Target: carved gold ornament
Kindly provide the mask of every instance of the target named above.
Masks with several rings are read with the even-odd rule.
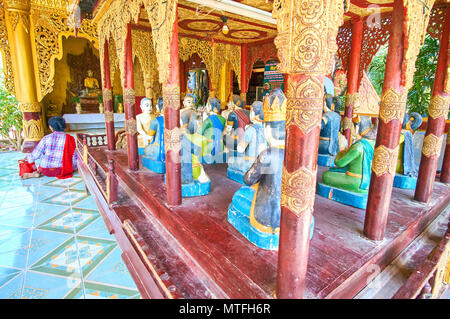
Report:
[[[393,178],[395,175],[399,146],[393,149],[388,148],[383,145],[379,145],[374,151],[372,166],[372,171],[378,176],[389,173]]]
[[[19,103],[19,109],[23,112],[41,112],[41,103],[37,102],[31,102],[29,103]]]
[[[433,134],[430,134],[424,137],[422,149],[422,154],[428,157],[440,156],[441,148],[443,140],[444,135],[438,137]]]
[[[136,119],[134,118],[130,118],[125,121],[125,129],[128,134],[133,134],[133,135],[137,133],[137,128]]]
[[[106,110],[104,113],[105,117],[105,122],[110,123],[108,122],[113,122],[114,120],[114,113],[111,111]]]
[[[112,93],[111,89],[103,89],[102,95],[103,97],[103,101],[106,102],[112,101]]]
[[[30,120],[23,120],[23,128],[25,139],[25,140],[30,141],[37,141],[41,140],[44,136],[44,132],[43,128],[42,121],[41,119],[35,120],[37,119],[32,119]]]
[[[40,88],[39,92],[39,100],[52,91],[54,86],[55,60],[63,58],[63,53],[62,42],[64,37],[73,36],[75,32],[74,28],[70,27],[68,21],[69,16],[66,9],[63,5],[52,7],[43,3],[46,1],[36,2],[31,6],[31,19],[32,21],[34,45],[36,53]],[[88,39],[93,43],[94,47],[98,48],[98,43],[97,26],[93,24],[90,19],[83,19],[77,33],[77,37]]]
[[[181,138],[182,132],[180,128],[176,127],[172,129],[164,129],[164,143],[166,152],[171,151],[175,154],[179,154],[181,149]]]
[[[180,107],[180,87],[177,85],[164,85],[162,89],[163,97],[163,102],[164,108],[171,108],[177,111]]]
[[[287,208],[299,217],[305,212],[313,210],[315,195],[315,175],[309,170],[303,167],[291,173],[288,172],[284,166],[283,168],[281,198],[281,206]]]
[[[353,112],[356,113],[359,111],[360,105],[360,98],[358,93],[351,93],[346,95],[345,102],[346,106],[351,107],[353,107]]]
[[[3,67],[5,87],[7,91],[14,95],[15,94],[14,81],[14,77],[12,69],[12,63],[13,65],[8,38],[8,34],[7,30],[5,17],[4,2],[0,0],[0,52],[4,54],[2,55],[3,61]]]
[[[343,24],[344,5],[344,1],[340,0],[278,0],[274,2],[272,14],[277,20],[277,26],[278,34],[274,41],[275,45],[278,50],[278,55],[280,62],[278,70],[283,73],[294,73],[323,74],[331,72],[331,66],[334,65],[334,56],[337,50],[336,39],[339,26]]]
[[[127,88],[124,90],[123,97],[123,102],[126,104],[135,104],[135,93],[133,89],[131,88]]]
[[[450,95],[446,96],[448,97],[443,97],[439,94],[435,94],[431,99],[429,107],[428,113],[431,118],[435,119],[442,116],[446,119],[447,119],[449,109],[450,99]]]
[[[392,120],[396,119],[402,122],[404,117],[406,105],[407,91],[405,88],[402,93],[398,93],[393,88],[389,88],[382,94],[380,108],[380,112],[379,117],[387,124]]]
[[[420,1],[412,0],[403,0],[403,5],[406,10],[406,18],[404,23],[405,37],[404,58],[402,64],[402,70],[404,70],[403,81],[403,85],[407,91],[411,87],[415,71],[416,70],[415,65],[417,56],[424,41],[432,7],[435,1],[436,0],[424,0]]]
[[[297,126],[305,135],[312,129],[320,124],[322,116],[323,106],[323,86],[319,80],[313,76],[301,79],[300,82],[293,81],[289,81],[289,84],[286,95],[287,99],[286,122],[286,128],[293,124]]]
[[[351,129],[355,126],[353,126],[353,122],[351,118],[345,117],[344,116],[342,123],[342,127],[343,131],[348,130],[346,129],[353,130]]]

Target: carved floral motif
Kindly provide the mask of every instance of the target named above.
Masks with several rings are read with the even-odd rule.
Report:
[[[44,135],[44,131],[41,119],[32,119],[30,120],[24,120],[23,123],[23,127],[25,139],[28,141],[38,141],[42,139]]]
[[[180,87],[177,85],[166,85],[164,86],[163,87],[163,102],[164,108],[171,108],[177,111],[180,107]]]
[[[166,152],[168,151],[172,151],[175,155],[179,155],[181,148],[181,138],[182,132],[180,128],[176,127],[172,129],[164,129],[164,144]]]
[[[385,123],[389,123],[391,120],[396,119],[402,122],[403,120],[406,105],[407,91],[405,88],[402,93],[397,92],[393,89],[389,88],[382,94],[380,108],[380,112],[379,116]]]
[[[388,148],[383,145],[379,145],[374,151],[372,166],[372,171],[378,176],[385,174],[390,174],[393,178],[395,175],[399,146],[393,149]]]
[[[438,137],[434,134],[430,134],[425,136],[423,143],[422,150],[422,154],[426,156],[427,157],[431,157],[438,156],[440,155],[442,143],[444,135]]]
[[[283,167],[281,198],[281,206],[287,208],[299,217],[304,211],[312,211],[314,203],[315,193],[315,175],[307,169],[302,167],[294,172],[290,173]]]
[[[429,116],[434,119],[435,119],[442,116],[446,119],[447,119],[449,109],[450,99],[450,94],[446,97],[441,96],[440,94],[435,94],[431,99],[428,111]]]
[[[41,103],[37,102],[31,102],[29,103],[19,103],[19,109],[23,112],[41,112]]]

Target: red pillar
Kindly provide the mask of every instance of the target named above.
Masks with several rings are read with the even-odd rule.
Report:
[[[136,116],[135,103],[134,82],[133,71],[132,48],[131,26],[129,23],[127,29],[127,34],[124,45],[125,56],[124,63],[124,74],[125,78],[124,85],[124,97],[123,97],[125,112],[125,125],[127,140],[128,166],[130,170],[135,170],[139,169],[139,161],[138,150],[137,135]]]
[[[309,239],[315,195],[318,149],[324,90],[324,74],[316,76],[301,74],[287,74],[288,85],[286,94],[287,102],[285,152],[284,159],[281,198],[280,236],[279,241],[277,282],[276,292],[278,298],[302,298],[305,286],[305,282],[309,251]],[[307,95],[299,97],[295,94],[307,85],[311,88]]]
[[[178,46],[178,27],[177,8],[175,12],[176,17],[174,23],[170,46],[169,79],[163,86],[164,116],[164,126],[165,124],[164,136],[166,156],[166,175],[167,201],[168,205],[180,205],[182,201],[181,192],[181,171],[180,152],[181,148],[180,135],[180,128],[179,124],[180,118],[180,88],[179,69]]]
[[[241,87],[241,99],[243,99],[246,103],[246,97],[248,90],[247,68],[247,64],[248,50],[247,44],[242,44],[241,47],[241,81],[240,79]]]
[[[429,107],[427,128],[424,140],[418,178],[414,199],[418,201],[428,203],[432,194],[441,147],[445,131],[445,126],[449,108],[450,96],[449,92],[445,90],[445,85],[447,70],[449,66],[449,58],[448,53],[450,29],[450,6],[447,6],[445,21],[443,24],[444,27],[440,41],[440,47],[432,93]]]
[[[447,133],[447,135],[446,146],[442,165],[440,177],[440,181],[444,183],[450,183],[450,127]]]
[[[377,137],[372,165],[372,172],[365,219],[364,230],[364,234],[369,238],[373,240],[382,240],[384,235],[390,203],[396,164],[398,155],[398,148],[403,118],[405,110],[408,88],[403,87],[402,78],[405,72],[402,69],[402,63],[405,58],[403,54],[406,41],[403,28],[405,16],[402,0],[395,0],[392,14],[392,18],[388,52],[382,93]]]
[[[361,18],[352,19],[352,33],[351,48],[348,65],[347,86],[347,92],[343,123],[343,132],[348,142],[348,146],[352,145],[351,130],[353,112],[357,97],[359,81],[359,75],[361,56],[361,51],[363,31],[363,24]]]
[[[110,74],[110,70],[109,49],[108,40],[105,40],[104,46],[103,69],[103,102],[105,109],[105,122],[106,132],[108,144],[108,150],[115,150],[115,139],[114,118],[114,114],[112,96],[112,88]]]

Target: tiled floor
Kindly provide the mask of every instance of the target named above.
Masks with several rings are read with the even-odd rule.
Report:
[[[63,180],[45,177],[20,181],[17,160],[24,158],[24,154],[18,152],[0,153],[0,299],[13,298],[48,298],[52,299],[69,298],[140,298],[139,293],[121,257],[121,252],[113,236],[109,234],[93,199],[85,191],[84,184],[77,172],[73,178]]]

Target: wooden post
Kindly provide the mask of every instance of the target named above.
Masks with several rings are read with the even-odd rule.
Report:
[[[347,88],[347,92],[345,102],[345,108],[343,122],[343,133],[348,142],[348,146],[351,146],[352,142],[351,129],[352,125],[353,111],[358,98],[358,86],[360,82],[359,75],[361,57],[361,53],[363,29],[363,24],[361,18],[352,19],[352,30],[351,49],[348,63]]]
[[[420,48],[421,33],[425,30],[424,24],[426,19],[418,19],[413,21],[409,21],[405,12],[416,13],[421,15],[424,9],[421,5],[405,4],[405,8],[402,0],[394,0],[388,52],[379,114],[378,131],[373,158],[371,178],[364,227],[364,235],[373,240],[383,240],[387,220],[396,169],[400,136],[405,112],[408,90],[412,83],[415,67],[416,56]]]
[[[180,123],[180,88],[179,69],[178,46],[178,39],[177,8],[175,13],[176,17],[174,23],[170,46],[169,79],[163,86],[164,116],[164,134],[166,169],[167,205],[180,205],[182,201],[181,190],[181,161],[180,153],[181,147]]]
[[[115,140],[114,117],[114,113],[112,97],[112,87],[111,83],[110,70],[109,49],[108,40],[105,40],[103,52],[104,53],[103,62],[103,90],[102,94],[103,98],[103,102],[105,109],[105,122],[106,132],[108,144],[108,150],[115,150]]]
[[[286,133],[281,192],[281,207],[276,294],[277,298],[303,298],[305,285],[309,251],[310,230],[314,206],[317,172],[317,159],[321,120],[324,102],[324,78],[331,70],[331,66],[337,46],[335,41],[339,27],[343,22],[344,7],[341,2],[306,0],[300,6],[297,0],[286,0],[282,6],[273,6],[273,16],[277,21],[278,34],[274,42],[277,48],[280,61],[278,71],[287,74],[286,102]],[[321,10],[310,10],[312,7]]]
[[[114,161],[112,158],[108,158],[108,164],[107,185],[107,197],[108,203],[109,205],[113,205],[117,202],[118,198],[118,183],[117,178],[115,174]]]
[[[318,149],[324,90],[324,74],[317,76],[290,74],[286,76],[288,85],[286,96],[287,100],[286,137],[281,205],[280,234],[278,259],[277,298],[302,298],[304,289],[309,250],[309,240],[315,194]],[[302,110],[311,116],[309,122],[298,125],[298,119],[290,118],[292,109],[302,108],[302,104],[309,107]],[[297,97],[297,90],[311,83],[311,96]]]
[[[447,5],[446,15],[442,35],[440,41],[440,47],[430,103],[428,113],[428,120],[426,132],[423,143],[422,153],[414,199],[418,201],[428,203],[431,197],[435,180],[437,167],[444,135],[446,121],[448,114],[450,99],[450,79],[447,80],[447,85],[445,85],[448,74],[448,68],[450,67],[449,54],[450,16],[450,6]]]
[[[246,98],[248,90],[248,85],[247,72],[246,70],[247,66],[248,48],[247,44],[242,44],[241,47],[241,81],[240,79],[241,87],[241,93],[240,95],[242,100],[246,103]]]
[[[446,146],[442,165],[440,177],[440,181],[444,183],[450,183],[450,126],[447,135]]]
[[[131,26],[128,23],[127,30],[127,34],[124,45],[125,56],[124,63],[124,75],[125,79],[124,84],[124,93],[123,97],[125,112],[125,126],[127,139],[127,143],[128,165],[130,170],[138,170],[139,166],[138,146],[137,137],[136,111],[135,106],[134,78],[133,73],[132,47]]]

